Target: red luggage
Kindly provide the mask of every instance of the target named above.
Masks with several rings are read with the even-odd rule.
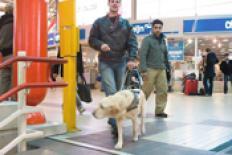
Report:
[[[189,79],[185,81],[185,86],[184,93],[187,95],[197,95],[198,93],[198,81],[196,80],[191,80]]]

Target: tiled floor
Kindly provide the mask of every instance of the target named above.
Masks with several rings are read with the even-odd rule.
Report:
[[[186,96],[180,93],[171,93],[168,98],[168,103],[166,111],[170,116],[166,119],[157,119],[153,117],[154,109],[154,94],[149,98],[148,102],[146,123],[147,131],[146,135],[140,139],[139,143],[133,143],[131,140],[131,134],[130,121],[125,122],[125,130],[124,135],[125,143],[123,151],[129,153],[142,155],[149,154],[165,155],[168,154],[181,154],[186,155],[191,154],[196,155],[200,154],[205,155],[221,154],[224,153],[231,154],[232,146],[228,143],[232,138],[232,94],[215,94],[211,97],[193,96]],[[75,142],[87,143],[93,145],[109,149],[113,149],[115,141],[112,137],[105,119],[101,120],[97,120],[92,117],[91,113],[96,106],[99,100],[104,97],[103,93],[93,89],[93,96],[94,100],[93,103],[83,105],[88,110],[82,115],[77,114],[77,127],[81,129],[81,132],[67,134],[56,137],[63,139],[68,139]],[[41,106],[45,111],[48,120],[62,122],[62,91],[59,89],[51,89],[49,92],[47,97]],[[43,141],[49,142],[50,148],[54,147],[57,148],[57,142],[45,139],[47,140],[34,141],[33,144],[48,148],[48,146]],[[63,149],[62,152],[68,151],[65,153],[72,155],[74,152],[79,153],[78,148],[86,151],[86,148],[81,148],[73,145],[71,150]],[[212,152],[213,149],[222,146],[226,146],[226,148],[221,149],[217,152]],[[90,154],[94,150],[89,150],[84,154]],[[60,150],[62,146],[59,142]],[[230,145],[222,145],[226,143]],[[104,152],[97,152],[101,154]],[[62,144],[66,146],[67,144]]]

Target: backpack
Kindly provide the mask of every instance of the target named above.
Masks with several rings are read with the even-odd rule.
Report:
[[[200,96],[204,96],[205,94],[205,89],[204,88],[200,88],[199,93]]]

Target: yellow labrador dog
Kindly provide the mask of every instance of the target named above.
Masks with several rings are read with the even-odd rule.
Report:
[[[98,119],[106,118],[107,117],[111,118],[115,118],[117,122],[118,132],[118,141],[116,145],[115,144],[115,149],[122,149],[123,141],[122,133],[122,129],[123,125],[122,124],[124,119],[128,118],[132,120],[133,126],[133,139],[134,141],[138,141],[138,137],[140,133],[145,134],[145,127],[144,123],[145,111],[145,107],[146,101],[144,93],[140,90],[139,89],[135,90],[131,90],[123,90],[111,96],[106,97],[102,100],[97,108],[93,113],[94,117]],[[138,115],[141,114],[141,118],[140,131],[139,130],[138,119]]]

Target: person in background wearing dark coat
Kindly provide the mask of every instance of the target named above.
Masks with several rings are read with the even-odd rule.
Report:
[[[204,67],[204,74],[203,83],[205,90],[206,96],[212,96],[213,88],[213,81],[216,74],[215,73],[215,64],[217,64],[219,62],[217,57],[215,53],[209,48],[206,48],[206,58],[205,58],[203,63]]]
[[[228,53],[226,54],[225,55],[225,59],[221,62],[220,66],[220,70],[223,72],[224,76],[224,94],[227,94],[228,92],[228,81],[230,81],[231,82],[231,86],[232,88],[232,60]]]
[[[86,81],[84,75],[84,69],[82,57],[82,47],[80,44],[80,52],[77,53],[77,60],[76,58],[77,64],[77,83],[79,83],[85,81]],[[76,102],[77,108],[80,114],[82,114],[85,110],[85,109],[82,104],[81,100],[77,92],[76,95]]]
[[[82,58],[82,47],[80,44],[80,52],[78,52],[76,57],[77,65],[76,63],[77,67],[77,83],[83,81],[85,81],[85,78],[83,74],[84,72],[84,70]],[[57,64],[56,64],[51,67],[51,76],[50,74],[52,81],[56,81],[56,76],[57,78],[58,74],[61,74],[61,77],[63,77],[63,65]],[[77,110],[78,110],[81,115],[85,110],[82,104],[82,102],[77,92],[76,95],[76,100]],[[57,54],[57,58],[63,58],[60,55],[60,49],[59,49]]]
[[[13,53],[13,5],[12,3],[8,3],[4,9],[5,13],[0,19],[0,52],[3,58],[3,62],[11,57],[12,57]],[[0,70],[0,95],[7,92],[11,87],[12,75],[12,68],[11,66]]]

